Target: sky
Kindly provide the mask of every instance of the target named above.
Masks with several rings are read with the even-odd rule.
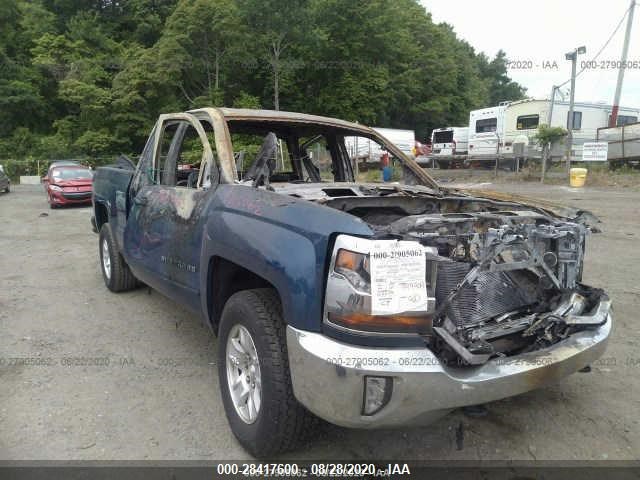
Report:
[[[472,45],[477,52],[481,51],[493,58],[499,49],[504,50],[510,60],[514,62],[509,70],[510,77],[528,89],[527,97],[548,98],[553,85],[561,84],[571,77],[571,62],[565,59],[565,54],[580,46],[586,46],[586,54],[578,56],[578,72],[581,68],[581,62],[590,62],[607,41],[630,5],[630,0],[539,0],[526,2],[518,0],[420,0],[436,23],[445,22],[452,25],[457,35]],[[626,17],[618,31],[596,60],[596,68],[589,68],[577,77],[575,93],[576,101],[613,103],[618,70],[608,62],[619,62],[627,23]],[[636,5],[628,55],[628,61],[635,61],[636,65],[626,69],[620,105],[640,109],[640,5]],[[569,83],[562,88],[568,101]]]

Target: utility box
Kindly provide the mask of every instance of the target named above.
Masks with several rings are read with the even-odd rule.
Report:
[[[513,143],[513,151],[514,157],[525,157],[527,148],[526,150],[527,145],[524,143],[517,142],[519,143]]]

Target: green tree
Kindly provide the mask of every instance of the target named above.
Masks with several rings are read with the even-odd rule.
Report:
[[[534,139],[538,145],[542,146],[542,167],[541,182],[544,182],[548,163],[549,163],[553,146],[568,135],[568,131],[561,127],[551,127],[545,124],[540,124]]]
[[[122,48],[120,44],[113,40],[109,32],[105,30],[97,13],[90,11],[81,11],[68,21],[67,30],[61,34],[45,34],[36,40],[32,49],[33,63],[48,73],[57,83],[57,99],[62,105],[68,120],[73,123],[74,140],[78,140],[76,146],[78,150],[94,155],[98,153],[108,154],[117,142],[115,140],[105,141],[105,137],[110,130],[110,107],[112,100],[111,81],[114,69],[118,66]],[[89,147],[90,143],[87,139],[96,138],[95,132],[103,132],[100,141]]]
[[[34,36],[46,33],[52,28],[52,16],[48,14],[38,2],[0,2],[0,112],[0,135],[9,136],[15,128],[24,127],[37,131],[44,130],[49,122],[48,117],[52,111],[46,91],[50,85],[40,71],[30,63],[30,51]]]
[[[240,39],[244,32],[236,5],[233,0],[181,0],[168,20],[163,35],[157,47],[162,55],[177,63],[180,67],[178,86],[186,99],[193,105],[202,103],[219,105],[223,103],[222,89],[226,60],[240,54]]]
[[[506,54],[503,50],[499,50],[494,59],[489,61],[485,54],[478,55],[478,62],[481,74],[487,83],[489,92],[488,106],[498,105],[501,101],[513,101],[525,98],[526,88],[511,80],[508,75],[507,64],[508,60]]]
[[[311,31],[310,24],[311,9],[309,0],[239,0],[245,21],[248,26],[248,33],[251,37],[246,37],[255,52],[255,65],[259,66],[266,57],[268,70],[270,73],[274,110],[280,110],[280,97],[283,83],[287,81],[287,76],[295,69],[299,59],[298,55],[303,47],[306,35]]]
[[[0,3],[0,156],[17,158],[88,155],[96,157],[139,151],[159,113],[209,105],[230,105],[247,108],[272,107],[334,116],[379,126],[414,129],[421,139],[435,127],[466,124],[471,109],[523,97],[525,90],[509,78],[504,51],[491,60],[457,37],[451,25],[435,23],[417,0],[13,0]]]

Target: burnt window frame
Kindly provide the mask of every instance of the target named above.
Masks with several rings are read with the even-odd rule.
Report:
[[[246,133],[262,136],[272,131],[281,140],[285,142],[294,173],[303,178],[305,173],[314,180],[321,181],[320,172],[311,170],[316,167],[307,161],[303,146],[311,138],[319,136],[325,140],[326,148],[331,158],[331,172],[333,176],[332,182],[352,182],[356,181],[349,155],[344,143],[344,137],[354,135],[370,137],[362,132],[349,129],[340,126],[317,124],[296,120],[286,120],[264,121],[259,118],[240,119],[227,118],[227,126],[231,143],[231,149],[234,153],[238,153],[233,143],[233,134]],[[372,135],[378,143],[385,144],[377,135]],[[237,173],[238,165],[234,157],[234,167]]]
[[[148,186],[155,185],[154,173],[155,163],[155,148],[158,131],[158,125],[156,124],[151,131],[143,150],[138,159],[138,164],[133,176],[131,183],[131,193],[137,192],[143,188]]]
[[[168,120],[163,123],[161,130],[157,153],[156,172],[155,184],[167,187],[189,188],[193,188],[197,189],[202,187],[196,182],[196,186],[190,187],[179,185],[179,166],[185,163],[183,155],[185,151],[185,146],[190,144],[190,142],[200,142],[199,160],[197,160],[197,164],[205,169],[207,162],[205,142],[197,128],[193,123],[186,119],[178,119],[174,120]],[[165,147],[167,148],[166,155],[163,157]],[[165,140],[169,140],[168,144],[164,144]]]
[[[172,188],[189,188],[184,186],[170,185],[161,182],[158,176],[161,162],[164,168],[164,161],[160,160],[161,144],[167,127],[174,124],[185,123],[192,127],[197,133],[202,145],[203,153],[200,165],[198,177],[194,190],[199,190],[208,189],[220,183],[220,167],[215,155],[205,128],[200,120],[195,116],[189,113],[162,114],[156,125],[156,135],[153,154],[153,185],[162,186]],[[215,130],[213,133],[215,143]],[[180,141],[184,141],[184,136]],[[205,180],[209,182],[206,185]],[[173,136],[171,144],[174,140]]]

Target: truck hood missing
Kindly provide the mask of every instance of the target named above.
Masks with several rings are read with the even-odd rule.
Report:
[[[595,233],[600,232],[596,225],[601,222],[596,216],[587,210],[579,209],[531,197],[508,193],[489,190],[469,189],[451,190],[450,191],[475,197],[484,198],[497,201],[512,202],[541,209],[556,217],[581,223],[590,228],[591,232]]]
[[[586,226],[594,233],[598,231],[597,225],[601,221],[594,215],[588,211],[543,200],[532,197],[483,189],[462,189],[442,188],[438,190],[418,185],[384,184],[370,183],[352,183],[341,182],[331,183],[292,184],[288,183],[274,184],[276,192],[287,195],[324,204],[329,200],[344,197],[361,197],[391,198],[404,197],[443,199],[449,202],[456,199],[461,201],[477,199],[478,203],[486,205],[488,209],[507,207],[519,209],[534,209],[556,218],[580,223]],[[335,208],[337,201],[327,204]]]
[[[473,365],[483,363],[493,356],[506,356],[549,346],[566,338],[574,332],[600,325],[606,321],[610,305],[608,297],[600,290],[581,284],[586,237],[599,221],[588,212],[523,197],[495,192],[445,189],[436,190],[420,186],[344,183],[302,184],[273,184],[275,192],[316,203],[350,214],[364,221],[373,232],[373,239],[411,240],[429,248],[429,262],[435,266],[437,274],[430,288],[436,300],[430,330],[423,332],[435,351],[445,359]]]

